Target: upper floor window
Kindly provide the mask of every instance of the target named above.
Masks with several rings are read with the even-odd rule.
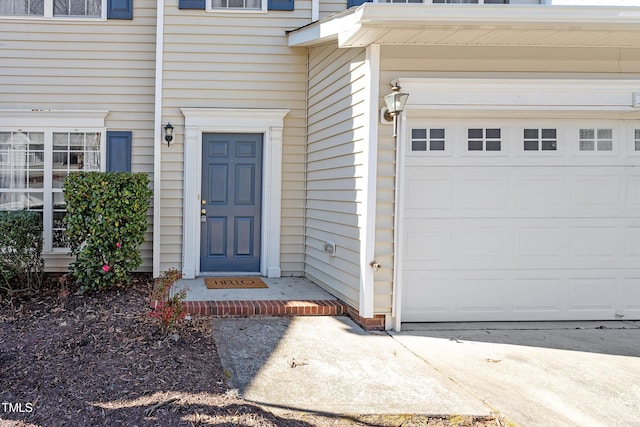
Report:
[[[0,16],[17,16],[40,17],[75,17],[98,18],[105,18],[105,4],[107,0],[0,0]]]
[[[263,10],[262,0],[211,0],[210,5],[212,10]]]
[[[295,0],[178,0],[178,7],[182,10],[206,10],[210,12],[255,13],[265,13],[268,11],[293,11]]]
[[[54,8],[53,12],[54,16],[76,16],[97,17],[101,17],[102,5],[102,0],[54,0]]]

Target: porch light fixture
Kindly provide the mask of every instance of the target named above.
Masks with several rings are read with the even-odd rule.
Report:
[[[164,138],[167,143],[168,147],[173,139],[173,131],[174,127],[172,126],[170,122],[168,122],[164,127]]]
[[[397,116],[404,110],[409,94],[400,92],[401,87],[396,83],[392,83],[392,92],[384,97],[384,99],[387,109],[384,113],[384,118],[389,121],[393,120],[393,137],[397,137]]]

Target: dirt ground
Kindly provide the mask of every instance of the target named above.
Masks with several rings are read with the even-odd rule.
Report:
[[[355,417],[297,413],[276,416],[264,408],[241,399],[227,384],[228,374],[221,366],[207,317],[196,317],[184,321],[174,336],[168,336],[160,327],[157,320],[148,316],[152,281],[149,275],[135,275],[130,288],[93,294],[82,294],[61,275],[47,275],[47,291],[27,297],[0,300],[0,426],[316,426],[464,426],[485,427],[506,425],[498,418],[399,416],[375,416]]]

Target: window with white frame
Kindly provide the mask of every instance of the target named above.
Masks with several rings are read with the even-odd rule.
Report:
[[[266,0],[209,0],[208,2],[210,10],[222,11],[226,10],[231,11],[257,11],[266,10]]]
[[[105,17],[105,0],[0,0],[0,16],[16,16],[39,17],[74,17],[101,18]]]
[[[0,210],[26,210],[38,212],[43,220],[44,234],[44,252],[66,251],[67,246],[63,219],[66,212],[63,194],[64,179],[71,173],[82,171],[104,171],[104,145],[103,141],[104,129],[21,129],[6,129],[0,129]]]
[[[635,151],[639,151],[640,153],[640,129],[635,129],[634,132],[634,147]]]

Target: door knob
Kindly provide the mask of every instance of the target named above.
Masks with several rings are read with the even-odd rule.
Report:
[[[201,203],[202,205],[206,205],[206,200],[202,200]]]
[[[201,213],[202,215],[206,215],[207,212],[206,209],[201,209]]]

